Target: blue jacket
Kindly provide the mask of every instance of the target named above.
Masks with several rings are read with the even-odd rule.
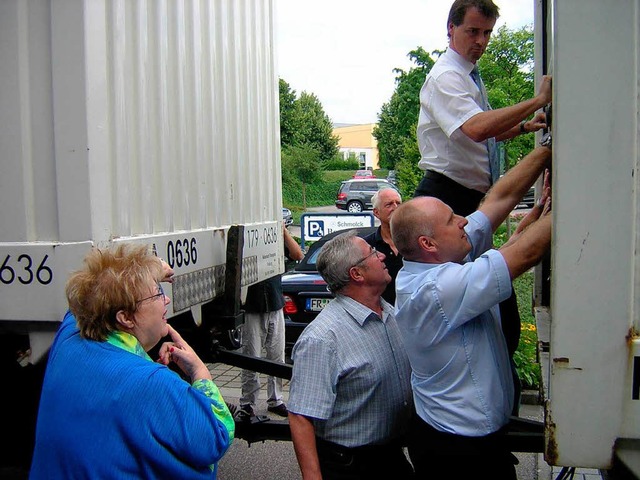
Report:
[[[214,382],[202,380],[191,385],[170,369],[152,361],[144,353],[140,355],[106,342],[98,342],[81,338],[73,316],[67,313],[51,348],[41,396],[36,434],[36,442],[30,475],[31,479],[118,478],[168,478],[211,479],[216,477],[216,465],[231,443],[234,432],[233,420]]]

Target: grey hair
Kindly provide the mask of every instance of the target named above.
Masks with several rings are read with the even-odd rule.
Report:
[[[337,236],[325,244],[322,248],[317,260],[317,267],[318,271],[327,284],[329,290],[333,293],[337,293],[345,287],[350,281],[349,269],[360,260],[361,252],[353,240],[356,235],[355,230],[350,230]]]
[[[378,209],[380,208],[379,201],[381,192],[385,191],[386,190],[392,190],[397,191],[391,187],[385,187],[380,189],[371,197],[372,207]]]

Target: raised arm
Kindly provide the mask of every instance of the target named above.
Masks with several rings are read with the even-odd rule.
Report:
[[[534,183],[548,165],[551,158],[551,150],[547,147],[538,147],[531,152],[514,167],[507,172],[491,189],[485,197],[479,208],[490,220],[494,232],[521,200],[527,191]]]
[[[304,255],[299,245],[289,232],[287,228],[283,226],[283,236],[285,248],[288,250],[288,257],[292,260],[299,261],[303,259]]]
[[[550,246],[551,236],[551,216],[548,212],[538,220],[532,223],[516,240],[505,245],[499,250],[506,262],[512,279],[516,278],[532,267],[539,263],[543,256],[548,250]]]
[[[551,100],[551,76],[544,76],[541,83],[538,94],[534,97],[523,101],[517,104],[499,109],[486,111],[475,115],[465,122],[461,127],[462,132],[474,141],[479,142],[494,137],[498,140],[502,140],[513,137],[520,132],[519,123],[541,108],[548,104]],[[534,123],[529,123],[529,128],[537,127],[539,122]]]

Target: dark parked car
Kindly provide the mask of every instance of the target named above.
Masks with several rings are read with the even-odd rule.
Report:
[[[319,313],[329,301],[333,298],[333,294],[328,291],[326,283],[318,273],[316,267],[317,258],[324,243],[345,231],[337,231],[327,235],[310,246],[305,256],[293,270],[282,274],[282,286],[285,299],[284,313],[285,317],[286,357],[290,359],[291,349],[304,329]],[[364,237],[375,231],[376,227],[355,228],[359,236]]]
[[[282,209],[284,224],[285,222],[285,226],[290,226],[293,222],[292,213],[290,209],[283,207]]]
[[[371,179],[367,180],[347,180],[342,183],[337,193],[337,197],[334,205],[339,209],[345,210],[356,213],[372,209],[371,198],[380,188],[396,188],[393,184],[383,179]]]

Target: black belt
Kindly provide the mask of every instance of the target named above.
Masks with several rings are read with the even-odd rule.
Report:
[[[316,445],[319,450],[324,449],[340,453],[357,455],[361,454],[364,455],[381,455],[392,450],[396,450],[402,448],[403,441],[394,441],[389,443],[378,445],[367,445],[352,447],[348,447],[316,437]]]

